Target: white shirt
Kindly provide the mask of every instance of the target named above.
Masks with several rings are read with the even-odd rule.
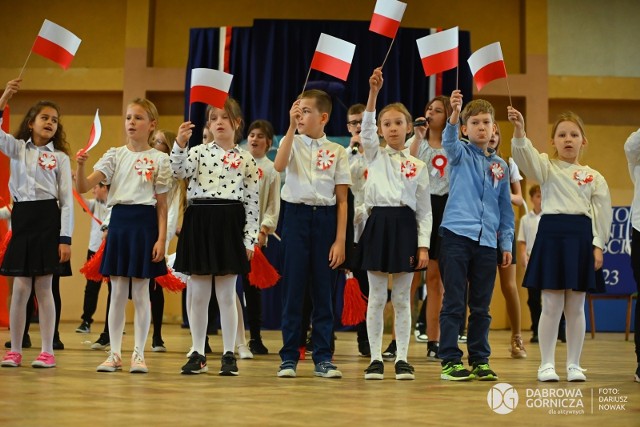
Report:
[[[388,146],[384,148],[380,148],[375,119],[375,112],[365,111],[363,115],[362,131],[360,135],[368,165],[367,183],[365,187],[365,205],[368,211],[375,206],[384,206],[388,207],[408,206],[415,212],[418,230],[418,247],[429,247],[432,225],[432,214],[429,187],[429,175],[427,165],[417,158],[410,155],[408,147],[401,151],[397,151]]]
[[[530,254],[532,250],[537,232],[540,219],[542,215],[542,211],[537,214],[532,210],[527,213],[528,214],[523,215],[520,221],[520,226],[518,231],[517,240],[519,242],[524,242],[526,245],[526,253]]]
[[[292,144],[291,152],[286,170],[286,177],[284,185],[281,191],[281,198],[290,203],[304,204],[312,206],[332,206],[336,204],[335,185],[351,185],[351,176],[346,151],[343,146],[327,140],[325,135],[318,139],[312,139],[305,135],[295,135]]]
[[[530,140],[526,138],[512,138],[512,152],[514,159],[525,174],[540,183],[542,192],[542,214],[559,214],[584,215],[592,219],[593,245],[602,249],[608,240],[612,221],[612,211],[610,193],[604,177],[597,171],[587,166],[573,164],[550,158],[547,154],[540,154],[533,146]]]
[[[103,240],[103,232],[99,223],[92,218],[91,219],[90,235],[88,249],[93,252],[97,252]],[[105,202],[98,201],[97,199],[89,199],[87,204],[92,214],[99,220],[104,222],[104,221],[109,211]]]
[[[106,206],[111,207],[118,204],[131,205],[156,205],[155,195],[166,193],[170,190],[173,182],[169,165],[169,158],[167,154],[153,148],[140,152],[130,151],[126,145],[115,148],[110,148],[94,166],[94,170],[102,172],[106,178],[104,182],[110,187]]]
[[[352,183],[351,190],[353,194],[354,198],[354,241],[358,242],[361,235],[364,230],[368,216],[364,202],[365,189],[365,185],[367,181],[368,169],[367,161],[364,156],[359,151],[355,154],[348,153]]]
[[[31,141],[18,140],[0,129],[0,151],[10,158],[11,173],[9,181],[9,189],[14,202],[37,201],[56,199],[60,208],[61,218],[60,236],[65,238],[65,243],[70,243],[74,222],[71,168],[69,157],[63,152],[55,149],[52,141],[44,146],[38,147]]]
[[[631,133],[624,145],[625,154],[627,158],[629,173],[634,186],[634,194],[631,209],[631,223],[633,228],[640,231],[640,130]]]
[[[450,168],[445,149],[442,147],[438,148],[434,148],[429,145],[428,140],[423,139],[419,146],[417,157],[428,165],[429,172],[430,194],[441,196],[449,193],[449,182]],[[408,148],[416,137],[414,134],[404,145]]]
[[[255,160],[258,167],[259,185],[259,223],[261,227],[267,228],[270,232],[274,232],[277,227],[280,209],[280,175],[275,169],[272,161],[264,156]]]
[[[214,142],[200,144],[190,148],[181,148],[178,144],[174,143],[170,159],[170,164],[174,177],[178,179],[188,179],[187,200],[211,199],[237,200],[244,204],[246,218],[244,232],[244,244],[247,249],[253,250],[258,229],[259,207],[259,172],[255,161],[249,152],[236,146],[230,150],[226,151]]]
[[[508,162],[510,183],[515,183],[523,180],[523,178],[519,171],[519,169],[512,157],[509,157]]]
[[[168,207],[167,232],[165,246],[165,253],[168,253],[168,249],[170,242],[176,234],[178,221],[180,213],[180,204],[182,196],[182,188],[179,183],[174,181],[171,189],[168,195],[167,201]]]

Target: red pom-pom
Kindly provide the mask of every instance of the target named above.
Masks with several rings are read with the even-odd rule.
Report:
[[[3,239],[1,244],[0,245],[0,265],[2,264],[8,245],[11,238],[12,234],[11,230],[8,230]]]
[[[250,284],[260,289],[266,289],[275,285],[280,278],[280,276],[276,269],[271,265],[258,246],[255,246],[253,256],[251,262],[251,270],[248,276]]]
[[[80,272],[84,275],[86,279],[92,281],[101,282],[104,278],[99,271],[103,256],[106,242],[104,238],[101,245],[96,253],[80,268]]]
[[[155,278],[156,283],[160,285],[164,289],[171,292],[180,292],[186,288],[186,284],[176,276],[173,274],[173,270],[169,267],[167,267],[168,271],[167,275],[160,276]]]
[[[367,299],[362,293],[357,279],[353,277],[352,273],[348,273],[344,289],[344,300],[341,323],[345,326],[354,326],[362,322],[366,319]]]

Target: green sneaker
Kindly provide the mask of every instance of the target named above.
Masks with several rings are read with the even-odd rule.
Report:
[[[498,375],[490,368],[489,364],[485,363],[480,363],[473,366],[472,374],[477,380],[482,381],[494,381],[498,379]]]
[[[460,362],[447,362],[442,368],[440,379],[444,380],[455,381],[468,381],[474,378],[474,374],[464,367],[464,365]]]

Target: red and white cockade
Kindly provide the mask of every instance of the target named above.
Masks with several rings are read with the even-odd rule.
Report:
[[[240,166],[241,162],[241,158],[240,156],[237,152],[233,151],[229,151],[231,152],[226,152],[222,159],[224,164],[229,168],[237,169]]]
[[[134,166],[134,168],[139,176],[141,176],[144,182],[147,182],[152,179],[153,173],[155,169],[153,160],[145,157],[137,160]]]
[[[491,164],[490,169],[491,172],[493,177],[493,182],[494,188],[497,188],[499,181],[503,179],[505,175],[504,169],[502,167],[499,163],[495,162]]]
[[[326,170],[330,168],[333,164],[335,160],[335,154],[327,150],[319,150],[317,154],[317,158],[316,165],[319,170]]]
[[[56,168],[57,162],[55,155],[52,153],[45,152],[41,152],[39,158],[38,163],[41,168],[45,170],[52,170]]]
[[[448,161],[446,157],[446,156],[439,154],[433,157],[431,162],[434,169],[432,170],[431,175],[434,176],[438,173],[439,173],[440,178],[444,177],[445,169]]]
[[[417,169],[416,164],[409,160],[407,160],[401,163],[401,173],[407,178],[412,178],[416,176]]]
[[[594,177],[585,170],[578,170],[576,171],[575,171],[573,176],[574,180],[578,183],[578,186],[582,186],[588,184],[593,181]]]

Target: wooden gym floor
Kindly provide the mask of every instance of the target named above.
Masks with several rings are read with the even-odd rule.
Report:
[[[402,426],[435,425],[439,426],[484,425],[583,425],[640,426],[640,384],[632,381],[636,366],[633,341],[625,342],[622,333],[598,333],[595,340],[586,337],[582,360],[588,380],[584,383],[566,383],[564,368],[566,344],[558,343],[556,356],[560,383],[538,383],[535,378],[540,356],[537,345],[527,343],[528,359],[512,360],[508,353],[509,331],[491,331],[492,367],[500,377],[497,382],[448,382],[439,380],[440,363],[428,362],[425,357],[426,345],[411,340],[409,361],[416,369],[416,381],[396,381],[393,372],[393,363],[385,362],[385,379],[381,381],[364,381],[363,372],[369,362],[368,358],[358,357],[355,332],[337,333],[335,361],[345,376],[341,379],[314,378],[311,356],[298,364],[298,377],[294,379],[276,378],[281,338],[279,331],[264,331],[263,339],[271,354],[238,361],[240,375],[236,377],[217,376],[222,346],[220,335],[210,337],[214,353],[208,356],[209,373],[192,376],[179,375],[180,368],[186,361],[185,354],[191,343],[189,332],[176,325],[165,325],[163,330],[167,353],[151,353],[149,337],[146,353],[149,374],[129,374],[128,366],[133,340],[133,325],[127,324],[123,345],[124,371],[114,373],[97,373],[94,368],[106,358],[106,352],[90,350],[90,343],[96,340],[103,325],[94,323],[91,335],[74,333],[76,324],[61,324],[61,337],[67,349],[56,352],[57,368],[36,370],[29,366],[39,353],[39,326],[34,324],[30,333],[35,348],[25,350],[22,368],[0,368],[0,426],[177,426],[200,425],[277,426]],[[493,387],[501,383],[509,383],[518,394],[518,402],[512,412],[503,415],[495,413],[488,404],[489,396],[497,410],[513,408],[513,393],[498,393]],[[10,338],[4,328],[0,333],[2,343]],[[391,338],[384,336],[385,348]]]

